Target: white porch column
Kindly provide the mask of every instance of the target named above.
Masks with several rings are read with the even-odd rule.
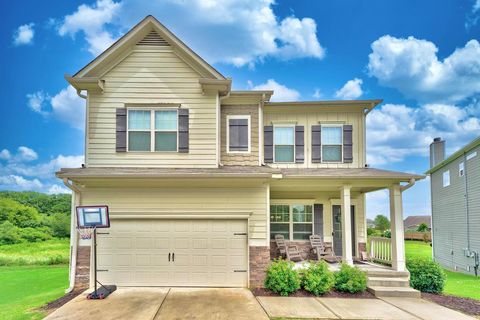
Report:
[[[390,198],[390,210],[391,232],[392,260],[392,268],[397,271],[406,271],[405,260],[404,233],[403,215],[402,200],[402,194],[400,184],[396,184],[391,186],[389,190]]]
[[[342,236],[342,261],[350,265],[353,265],[352,250],[352,243],[351,224],[352,226],[351,217],[351,201],[350,192],[351,186],[349,185],[342,186],[340,191],[341,195],[341,214]]]

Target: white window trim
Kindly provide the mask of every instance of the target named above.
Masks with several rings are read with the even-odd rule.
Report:
[[[477,152],[475,151],[471,153],[466,156],[466,160],[470,160],[477,156]]]
[[[251,152],[251,116],[249,115],[227,115],[226,122],[226,132],[227,130],[226,138],[227,150],[227,154],[250,154]],[[242,151],[230,150],[229,139],[229,130],[230,128],[229,123],[230,119],[247,119],[248,121],[248,150],[246,151]]]
[[[463,161],[459,163],[459,169],[458,171],[459,177],[463,177],[465,174],[465,164]]]
[[[314,201],[309,200],[305,202],[299,201],[277,201],[269,203],[271,206],[276,205],[288,205],[289,209],[289,238],[284,240],[291,241],[300,241],[298,242],[304,241],[306,242],[310,240],[293,239],[294,232],[293,231],[293,224],[312,224],[312,234],[314,234],[314,224],[315,220],[314,207]],[[292,207],[296,205],[308,206],[312,206],[312,222],[293,222],[293,212]],[[287,222],[270,222],[270,224],[287,224]],[[271,234],[271,229],[268,236],[270,240]],[[269,210],[269,220],[270,218],[270,212]]]
[[[282,164],[292,164],[296,163],[295,159],[296,151],[296,145],[295,143],[296,139],[295,124],[275,124],[277,125],[273,125],[273,135],[272,133],[273,139],[273,163]],[[282,162],[284,161],[278,162],[276,160],[276,154],[275,133],[275,129],[278,128],[293,128],[293,138],[294,136],[293,143],[293,161],[291,162]],[[288,146],[286,145],[279,145],[282,146]]]
[[[451,183],[450,178],[450,170],[447,170],[442,173],[442,184],[444,188],[450,186]],[[448,183],[445,179],[447,173],[448,177]]]
[[[340,128],[341,134],[341,150],[340,148],[341,154],[340,161],[325,161],[323,155],[323,147],[324,145],[322,140],[320,141],[321,147],[321,151],[320,149],[321,155],[321,163],[327,163],[325,164],[332,163],[344,163],[343,150],[344,146],[343,145],[343,124],[336,123],[334,124],[319,124],[321,125],[321,129],[324,127],[336,127]],[[339,146],[335,144],[331,146]],[[331,144],[327,144],[328,147]]]
[[[127,127],[126,129],[127,133],[126,142],[127,148],[127,152],[134,153],[143,153],[147,152],[158,153],[177,153],[178,151],[179,138],[178,127],[178,108],[140,108],[134,107],[136,108],[127,108]],[[177,130],[159,130],[155,129],[155,111],[175,111],[177,115]],[[176,150],[168,151],[155,151],[155,132],[177,132],[177,137]],[[145,132],[150,131],[150,151],[134,151],[129,149],[129,131],[136,132]],[[150,111],[150,129],[129,129],[129,111]]]

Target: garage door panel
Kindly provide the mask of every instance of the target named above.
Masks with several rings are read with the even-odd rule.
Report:
[[[247,285],[247,273],[234,271],[246,271],[248,266],[247,249],[247,236],[234,233],[246,233],[247,225],[246,220],[113,220],[109,234],[98,238],[98,256],[99,268],[110,270],[99,275],[106,283],[127,286],[231,286],[242,287]],[[175,261],[172,255],[168,261],[168,253],[175,253]]]

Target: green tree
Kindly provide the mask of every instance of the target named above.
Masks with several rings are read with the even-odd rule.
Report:
[[[374,220],[375,227],[376,229],[381,231],[382,232],[390,228],[390,222],[386,216],[382,215],[377,215]]]
[[[417,231],[420,232],[426,232],[428,229],[428,227],[426,223],[422,223],[417,227]]]
[[[22,204],[12,199],[0,198],[0,223],[5,221],[9,221],[14,225],[21,228],[26,227],[35,227],[40,225],[41,216],[36,209]]]

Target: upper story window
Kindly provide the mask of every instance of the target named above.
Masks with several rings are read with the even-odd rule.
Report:
[[[322,162],[342,162],[343,137],[342,136],[343,127],[340,125],[322,125],[321,132],[322,158]]]
[[[448,170],[444,172],[443,173],[443,187],[446,187],[450,185],[450,171]]]
[[[250,153],[251,148],[250,129],[250,115],[232,115],[227,117],[227,153]]]
[[[177,151],[178,139],[178,116],[176,110],[128,110],[128,151],[148,151],[152,152],[157,151]]]
[[[465,173],[465,166],[464,162],[460,162],[462,163],[459,163],[459,177],[463,177]]]
[[[295,162],[295,126],[274,126],[274,162],[281,163],[291,163]]]

